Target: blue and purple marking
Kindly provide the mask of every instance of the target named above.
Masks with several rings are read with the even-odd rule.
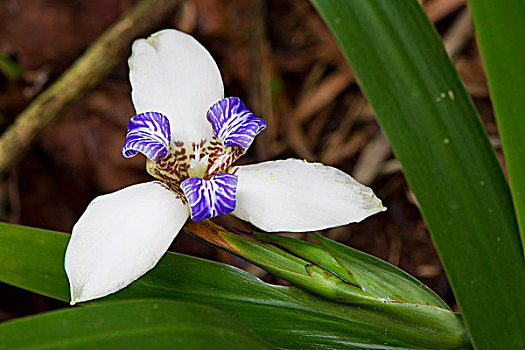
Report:
[[[157,161],[167,156],[171,141],[170,127],[168,118],[161,113],[153,112],[145,112],[131,118],[128,124],[126,138],[121,150],[124,157],[129,158],[134,156],[139,152],[143,153],[146,157],[153,161]]]
[[[180,185],[187,199],[191,214],[192,221],[199,221],[213,217],[228,214],[235,210],[236,200],[237,176],[226,173],[222,173],[214,176],[208,181],[198,177],[192,177],[185,180]]]
[[[256,136],[266,128],[267,124],[261,119],[252,114],[246,107],[238,97],[229,97],[221,100],[210,107],[207,114],[208,119],[212,126],[216,138],[222,142],[227,147],[231,147],[235,146],[246,149],[250,146]]]
[[[209,108],[207,116],[213,130],[215,137],[210,140],[195,140],[200,146],[201,153],[197,155],[192,152],[196,144],[186,145],[176,139],[172,143],[169,119],[161,113],[153,112],[142,113],[135,116],[129,122],[125,141],[122,147],[122,154],[127,158],[135,156],[139,151],[154,163],[152,168],[147,170],[154,176],[181,189],[187,200],[193,221],[198,221],[230,213],[235,209],[236,201],[237,178],[234,174],[223,173],[235,160],[245,152],[258,134],[266,128],[266,123],[251,113],[238,97],[229,97],[219,101]],[[188,172],[191,159],[201,159],[207,155],[209,162],[208,167],[203,177],[189,177]]]

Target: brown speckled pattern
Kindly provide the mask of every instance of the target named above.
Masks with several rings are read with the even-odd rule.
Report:
[[[200,160],[208,154],[208,164],[203,179],[208,180],[214,175],[225,172],[231,164],[244,154],[246,150],[238,147],[226,147],[218,140],[215,137],[209,140],[203,140],[199,143],[194,143],[187,145],[180,141],[172,142],[167,157],[156,162],[148,160],[146,167],[149,174],[165,183],[169,184],[170,188],[176,192],[180,192],[180,183],[189,177],[190,160],[195,159],[195,150],[199,145],[200,149]]]

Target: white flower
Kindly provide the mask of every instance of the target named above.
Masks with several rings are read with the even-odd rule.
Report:
[[[137,114],[129,123],[127,136],[122,149],[123,156],[130,157],[140,152],[147,156],[147,171],[159,181],[134,185],[94,199],[74,227],[66,252],[65,267],[71,286],[71,304],[105,296],[125,287],[155,266],[189,217],[196,221],[215,216],[230,213],[268,232],[318,230],[360,221],[372,214],[385,210],[371,189],[360,184],[348,175],[334,168],[294,159],[267,162],[245,166],[231,167],[232,163],[246,151],[256,135],[267,126],[264,122],[249,112],[238,98],[223,98],[223,85],[220,73],[210,54],[193,37],[174,30],[165,30],[134,43],[132,56],[129,60],[132,98]]]

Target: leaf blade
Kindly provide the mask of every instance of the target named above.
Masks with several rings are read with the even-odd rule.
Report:
[[[520,229],[522,248],[525,243],[525,191],[525,173],[522,168],[525,161],[525,123],[523,123],[523,111],[525,111],[525,101],[522,90],[522,83],[525,76],[525,57],[523,49],[525,42],[525,16],[525,5],[524,1],[509,0],[499,3],[496,7],[493,1],[479,0],[468,0],[475,26],[476,36],[479,44],[499,132],[508,173],[515,211]]]
[[[312,0],[339,43],[376,115],[378,121],[389,140],[395,155],[401,163],[407,180],[417,199],[463,314],[475,346],[490,348],[525,348],[525,334],[515,328],[525,322],[525,303],[519,293],[525,289],[525,267],[509,190],[492,148],[472,104],[453,67],[434,28],[415,0],[382,1],[378,0],[333,1]],[[491,305],[481,309],[478,305]]]
[[[352,271],[362,279],[368,283],[360,283],[361,285],[366,286],[366,290],[373,295],[384,298],[386,294],[389,299],[410,303],[415,303],[426,304],[450,310],[447,304],[436,294],[413,277],[398,268],[372,256],[366,254],[354,249],[333,241],[315,233],[309,235],[337,260],[344,267]],[[367,275],[373,275],[369,278]]]
[[[296,288],[270,285],[241,270],[226,265],[169,252],[161,260],[155,268],[123,290],[93,303],[148,297],[161,298],[198,303],[213,306],[230,315],[276,346],[293,349],[360,349],[368,344],[378,349],[410,349],[421,348],[420,344],[409,344],[396,338],[399,334],[402,340],[407,335],[391,315],[375,308],[341,304],[323,299]],[[65,301],[69,300],[67,281],[63,266],[64,249],[69,235],[60,233],[0,223],[0,281],[14,285]],[[439,348],[470,348],[466,338],[452,344],[438,333],[422,324],[429,336],[428,344],[440,344]],[[455,321],[461,328],[461,321],[458,316]],[[394,324],[395,332],[391,332],[390,323]],[[40,275],[48,277],[42,279],[33,277]],[[30,255],[39,250],[40,254]]]
[[[175,348],[179,349],[196,348],[231,349],[273,349],[270,344],[226,314],[210,307],[197,304],[154,299],[113,302],[79,308],[66,309],[6,322],[0,325],[0,349],[114,349],[141,348],[156,349]]]

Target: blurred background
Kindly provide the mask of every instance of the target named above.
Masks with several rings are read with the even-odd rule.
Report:
[[[372,187],[388,208],[386,212],[370,217],[363,222],[324,231],[326,236],[390,262],[424,282],[455,308],[455,301],[414,198],[404,179],[400,165],[395,158],[335,41],[309,2],[305,0],[189,0],[184,2],[177,13],[159,28],[173,27],[192,34],[210,51],[222,72],[226,96],[239,96],[255,114],[268,122],[268,127],[238,164],[294,157],[331,165],[349,173],[359,181]],[[126,58],[94,89],[67,108],[24,157],[0,182],[0,220],[13,223],[60,231],[69,232],[90,201],[97,195],[117,190],[132,184],[151,180],[144,168],[144,156],[126,159],[119,154],[129,118],[134,115]],[[0,58],[14,63],[22,71],[19,78],[10,77],[4,68],[0,68],[0,130],[4,130],[28,104],[36,96],[65,71],[86,48],[114,21],[137,2],[128,0],[0,0]],[[440,34],[466,88],[478,109],[498,155],[502,159],[496,127],[492,116],[486,83],[469,13],[464,0],[428,0],[421,3]],[[63,303],[0,283],[0,321],[67,306]],[[283,283],[254,266],[181,233],[170,247],[172,251],[222,262],[244,268],[270,283]]]

